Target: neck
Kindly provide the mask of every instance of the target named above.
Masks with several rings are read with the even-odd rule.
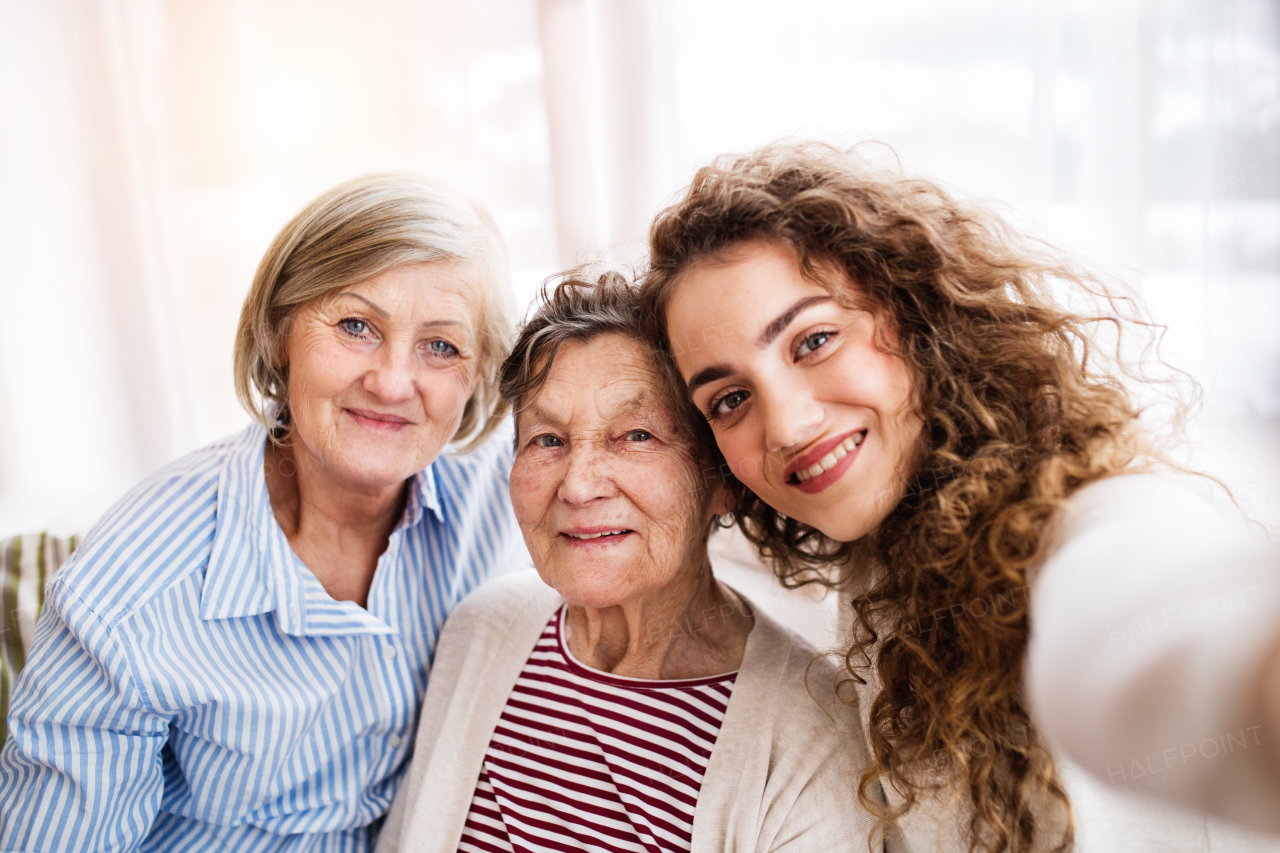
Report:
[[[296,554],[335,600],[349,600],[365,606],[378,558],[383,552],[402,512],[407,495],[407,483],[385,487],[355,488],[338,480],[303,449],[290,442],[280,446],[268,443],[264,456],[264,472],[274,516]]]
[[[700,678],[739,669],[754,619],[742,598],[715,579],[705,558],[701,568],[684,574],[670,585],[638,599],[603,608],[569,605],[566,621],[568,648],[579,661],[594,669],[621,676],[657,680]]]

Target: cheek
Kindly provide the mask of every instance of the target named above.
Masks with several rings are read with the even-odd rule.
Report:
[[[638,459],[630,467],[625,480],[629,485],[628,491],[632,500],[658,527],[672,529],[680,536],[684,536],[689,526],[702,516],[701,495],[698,479],[699,473],[689,461],[677,457],[660,459]]]
[[[361,371],[357,363],[360,358],[343,347],[330,345],[321,334],[295,334],[290,343],[288,389],[290,405],[295,412],[302,412],[315,407],[349,387]]]
[[[550,467],[517,459],[511,470],[509,491],[514,512],[520,527],[525,528],[534,526],[543,519],[547,507],[558,485],[555,473]]]
[[[894,444],[905,447],[913,444],[922,424],[914,405],[910,372],[905,363],[897,358],[885,356],[885,362],[877,375],[880,381],[876,391],[879,397],[883,400],[882,411],[893,433]]]
[[[748,486],[759,481],[763,473],[765,453],[763,443],[747,431],[740,428],[725,435],[717,437],[717,444],[734,476]]]
[[[475,371],[468,368],[438,373],[425,378],[422,385],[425,406],[434,421],[447,421],[460,418],[474,386]]]

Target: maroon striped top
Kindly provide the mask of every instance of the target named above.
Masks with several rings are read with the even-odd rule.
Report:
[[[616,676],[591,669],[574,659],[563,640],[564,607],[551,618],[517,680],[488,747],[458,851],[537,853],[544,851],[645,851],[690,851],[694,811],[703,778],[738,672],[698,679],[657,681]]]

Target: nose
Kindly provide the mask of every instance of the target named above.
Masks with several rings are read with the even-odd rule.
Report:
[[[607,454],[593,441],[581,441],[574,444],[567,455],[567,465],[557,495],[563,502],[579,507],[597,499],[611,497],[617,492],[608,463]]]
[[[413,356],[388,343],[378,348],[375,355],[376,361],[365,374],[363,378],[363,388],[383,403],[396,403],[411,399],[415,392],[413,363]]]
[[[790,461],[789,455],[802,447],[821,432],[825,416],[824,407],[803,384],[788,381],[773,383],[773,387],[758,393],[757,405],[763,405],[766,450],[770,453],[784,457],[784,464]]]

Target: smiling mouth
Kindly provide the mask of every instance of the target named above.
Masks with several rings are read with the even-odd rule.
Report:
[[[810,466],[795,472],[789,477],[789,481],[794,484],[801,484],[818,476],[836,466],[847,455],[860,446],[867,434],[867,430],[862,430],[851,435],[825,455],[822,459]]]
[[[598,539],[604,537],[623,535],[634,531],[626,529],[620,529],[618,530],[601,532],[597,533],[581,534],[566,532],[562,535],[579,540],[587,540]]]
[[[344,410],[359,422],[363,422],[379,428],[394,428],[408,425],[412,423],[406,418],[392,414],[360,409],[349,408]]]

